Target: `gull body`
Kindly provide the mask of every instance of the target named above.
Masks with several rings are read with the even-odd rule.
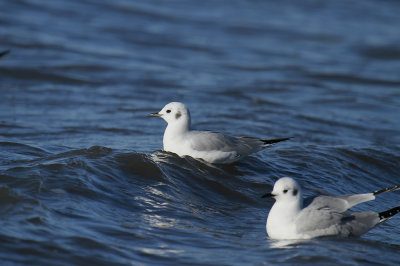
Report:
[[[335,197],[329,196],[321,196],[314,198],[312,202],[307,206],[303,208],[302,192],[300,186],[293,178],[285,177],[278,180],[275,184],[272,192],[264,195],[263,197],[273,197],[276,201],[270,211],[267,219],[266,228],[267,233],[271,239],[309,239],[324,236],[339,236],[343,237],[354,236],[359,236],[368,231],[378,224],[390,218],[394,215],[400,212],[400,206],[379,213],[370,211],[351,214],[346,210],[358,204],[375,199],[375,195],[400,189],[400,186],[393,187],[369,193],[339,196]]]
[[[202,159],[210,163],[232,163],[252,153],[257,152],[276,143],[290,138],[268,139],[261,139],[250,137],[233,137],[214,132],[191,130],[191,124],[190,113],[188,109],[183,103],[177,102],[171,102],[164,107],[160,112],[151,114],[148,116],[155,116],[163,118],[168,124],[165,130],[163,138],[163,147],[165,151],[173,152],[180,156],[190,156],[194,158]]]

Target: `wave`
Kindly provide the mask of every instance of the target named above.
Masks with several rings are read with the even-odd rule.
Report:
[[[86,149],[76,149],[55,153],[30,145],[1,141],[0,146],[6,152],[20,154],[24,156],[3,166],[1,172],[0,195],[1,211],[4,218],[13,222],[8,231],[1,234],[0,238],[11,243],[15,240],[32,241],[37,259],[42,263],[47,260],[43,256],[51,247],[62,253],[48,260],[74,254],[69,261],[82,261],[86,249],[99,255],[86,260],[92,263],[116,261],[124,263],[133,256],[139,261],[152,262],[171,257],[174,252],[179,252],[179,246],[188,241],[188,232],[190,242],[200,234],[198,246],[205,247],[220,240],[223,245],[227,237],[235,241],[249,235],[260,241],[265,237],[265,221],[267,213],[273,202],[259,199],[262,194],[271,190],[275,179],[285,175],[293,176],[299,180],[308,192],[337,194],[368,191],[386,186],[390,177],[381,175],[389,168],[394,172],[398,158],[396,151],[385,151],[372,147],[355,149],[347,146],[298,146],[292,145],[257,156],[251,156],[240,162],[230,165],[213,165],[188,157],[180,157],[170,152],[139,153],[132,151],[123,151],[96,145]],[[154,248],[155,243],[164,243],[166,249]],[[312,258],[319,261],[327,261],[325,256]],[[62,239],[45,246],[49,239]],[[283,248],[278,245],[268,242],[271,248]],[[112,259],[100,255],[106,252]],[[388,196],[387,204],[395,199]],[[311,244],[300,243],[303,247]],[[380,173],[379,179],[373,176]],[[232,251],[238,248],[233,244]]]

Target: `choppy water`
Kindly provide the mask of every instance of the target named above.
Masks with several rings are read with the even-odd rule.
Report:
[[[0,51],[11,50],[0,61],[0,256],[1,264],[51,265],[202,264],[224,265],[261,264],[398,264],[400,257],[400,218],[396,217],[359,238],[347,239],[328,238],[294,243],[285,243],[269,240],[265,232],[265,223],[272,201],[260,199],[261,195],[270,190],[277,177],[288,175],[297,178],[309,195],[315,192],[311,188],[334,194],[367,192],[399,183],[400,139],[400,3],[396,1],[194,1],[76,1],[14,0],[0,3]],[[295,137],[232,165],[209,165],[190,158],[182,158],[161,151],[164,120],[146,118],[146,114],[157,111],[170,101],[182,101],[191,109],[193,126],[197,128],[262,137]],[[359,206],[355,210],[384,210],[400,204],[400,194],[394,192]]]

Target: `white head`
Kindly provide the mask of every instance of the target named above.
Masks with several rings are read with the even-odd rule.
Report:
[[[269,212],[266,225],[266,231],[270,238],[275,239],[289,239],[296,238],[297,230],[294,221],[295,217],[302,210],[302,195],[300,187],[294,179],[288,177],[284,177],[276,181],[272,192],[264,195],[263,197],[273,197],[276,201]]]
[[[148,115],[151,116],[155,116],[163,118],[168,124],[181,124],[187,126],[189,129],[190,125],[190,115],[189,111],[186,106],[182,103],[178,102],[171,102],[164,106],[162,110],[157,113],[152,113]]]
[[[302,192],[300,187],[296,181],[292,178],[288,177],[284,177],[277,180],[275,184],[272,192],[266,194],[262,197],[272,197],[278,202],[283,202],[287,203],[294,202],[292,203],[299,202],[301,205],[302,197]]]

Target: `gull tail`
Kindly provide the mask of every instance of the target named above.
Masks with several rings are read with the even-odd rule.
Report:
[[[379,215],[380,221],[378,222],[382,222],[387,220],[391,218],[393,216],[399,213],[400,211],[400,206],[393,208],[379,213]]]
[[[383,193],[390,192],[400,189],[400,185],[398,185],[396,186],[387,188],[375,191],[374,193],[373,191],[373,195],[375,195]]]
[[[285,141],[291,139],[291,137],[287,137],[289,138],[285,138],[269,139],[261,139],[261,140],[264,144],[265,145],[271,145],[278,142]]]

